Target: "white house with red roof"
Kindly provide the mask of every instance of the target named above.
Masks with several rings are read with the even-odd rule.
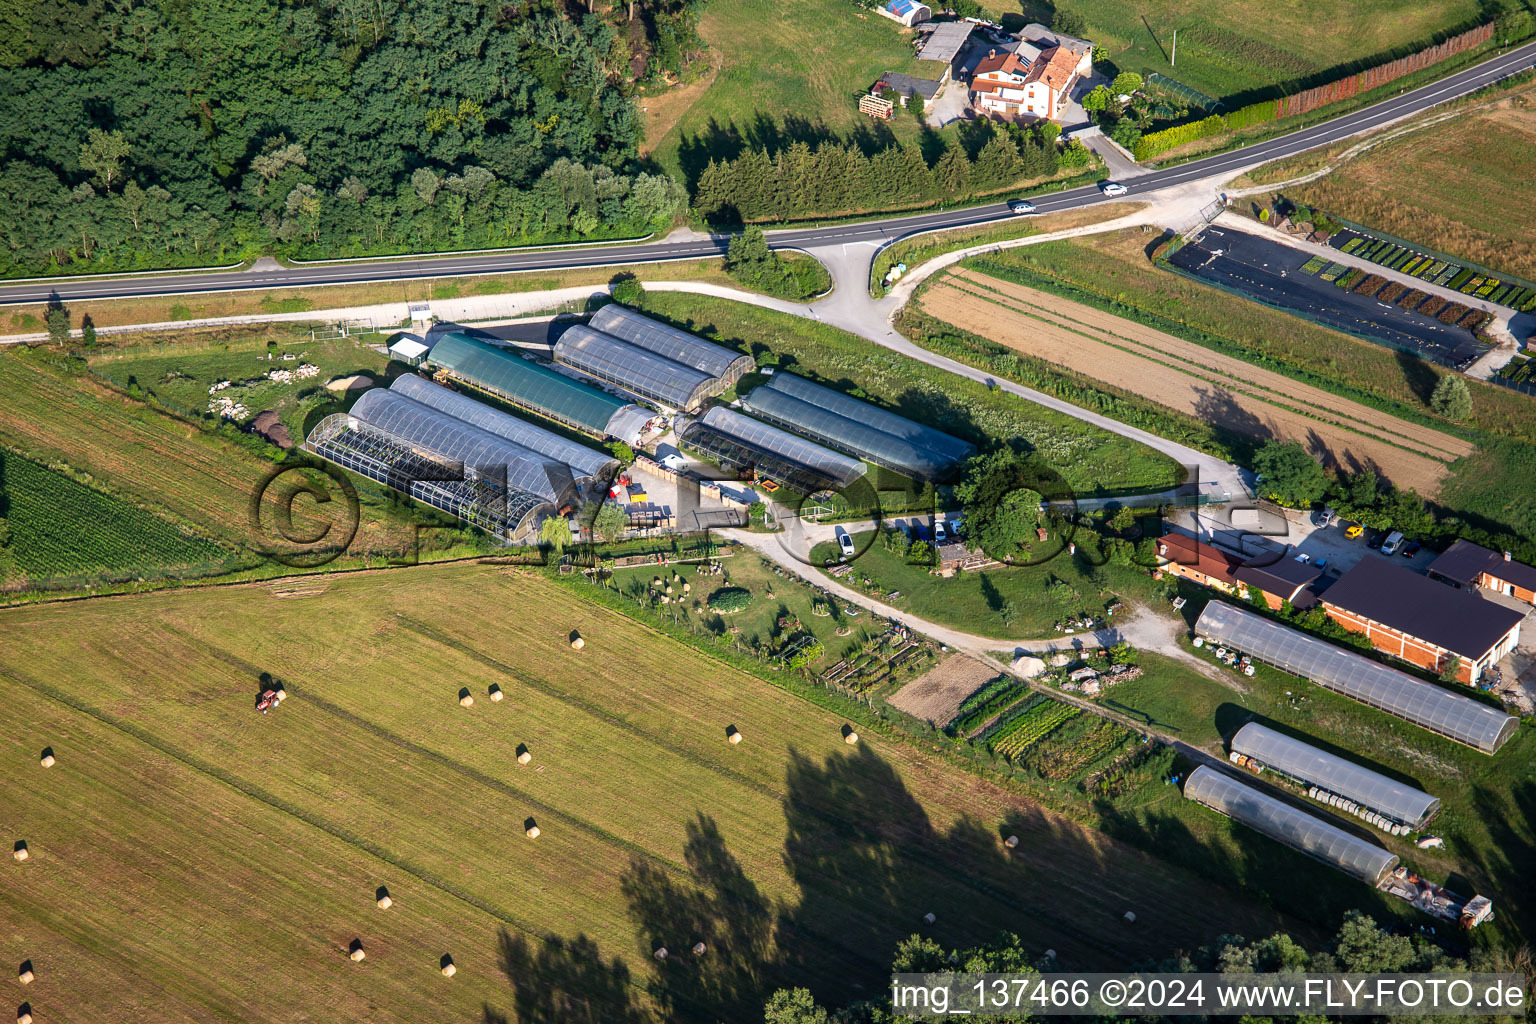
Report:
[[[1086,41],[1058,35],[1038,24],[1025,29],[1015,50],[992,50],[976,64],[970,84],[972,107],[984,116],[1058,120],[1069,100],[1071,88],[1080,78],[1092,74],[1092,45]]]

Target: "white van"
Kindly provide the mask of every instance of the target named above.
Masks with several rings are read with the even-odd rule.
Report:
[[[1383,544],[1381,550],[1384,555],[1392,555],[1396,553],[1403,544],[1405,539],[1403,534],[1398,531],[1392,531]]]

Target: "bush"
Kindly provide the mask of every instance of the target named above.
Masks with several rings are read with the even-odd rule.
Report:
[[[1447,375],[1441,378],[1433,391],[1430,404],[1436,413],[1454,421],[1464,421],[1471,415],[1473,404],[1468,386],[1459,376]]]
[[[1223,116],[1229,130],[1235,131],[1253,125],[1277,119],[1279,115],[1279,100],[1268,100],[1246,106]]]
[[[644,301],[644,289],[638,278],[628,272],[614,277],[610,283],[610,294],[615,301],[623,305],[631,307],[639,307]]]
[[[1181,145],[1204,138],[1224,133],[1228,130],[1227,123],[1220,115],[1212,115],[1202,120],[1184,124],[1143,136],[1139,139],[1133,151],[1136,161],[1145,160]]]
[[[742,587],[723,587],[709,596],[707,603],[709,609],[718,614],[733,614],[742,611],[751,603],[751,592]]]

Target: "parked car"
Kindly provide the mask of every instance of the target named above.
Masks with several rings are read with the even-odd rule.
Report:
[[[934,519],[933,534],[935,544],[944,544],[948,542],[948,536],[944,520],[936,518]]]
[[[1027,215],[1036,213],[1037,209],[1034,203],[1024,200],[1016,199],[1008,202],[1008,208],[1011,213],[1015,215]]]
[[[1386,538],[1382,545],[1381,550],[1384,555],[1391,555],[1396,554],[1403,544],[1405,540],[1404,535],[1399,531],[1392,531]]]
[[[1380,531],[1372,531],[1371,535],[1367,538],[1367,546],[1373,550],[1381,548],[1386,537],[1386,534]]]
[[[1400,554],[1405,557],[1412,557],[1418,553],[1422,548],[1422,544],[1417,541],[1410,541],[1401,548]]]
[[[1346,538],[1352,540],[1360,537],[1364,529],[1362,525],[1357,523],[1351,525],[1346,529],[1345,534]]]
[[[1326,508],[1317,516],[1317,525],[1322,528],[1326,528],[1332,525],[1337,519],[1337,514],[1335,510],[1331,508]]]
[[[845,531],[840,531],[838,535],[838,542],[844,558],[855,556],[856,551],[854,543],[850,535]]]
[[[1106,196],[1122,196],[1127,194],[1128,190],[1126,186],[1120,183],[1112,181],[1104,181],[1099,183],[1099,187],[1102,193]]]

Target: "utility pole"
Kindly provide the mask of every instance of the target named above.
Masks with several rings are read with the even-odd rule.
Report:
[[[1171,67],[1176,67],[1177,30],[1176,27],[1173,31],[1173,37],[1170,63]]]

